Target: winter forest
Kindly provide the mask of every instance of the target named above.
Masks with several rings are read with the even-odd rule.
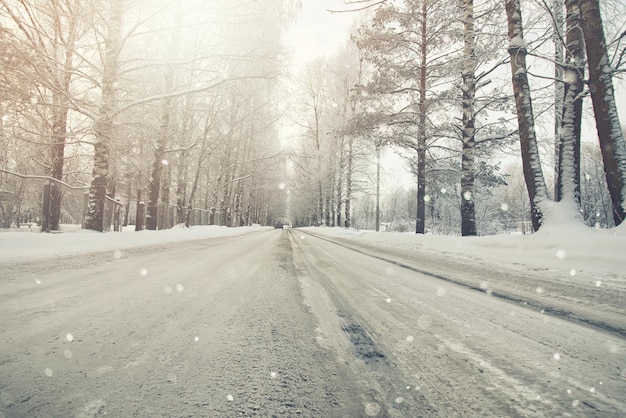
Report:
[[[573,219],[595,228],[613,228],[626,217],[626,144],[619,111],[624,112],[626,56],[626,4],[621,0],[333,0],[330,16],[352,16],[353,22],[340,50],[297,66],[285,40],[291,28],[303,17],[302,0],[0,0],[0,227],[9,228],[27,224],[48,232],[74,227],[105,232],[134,224],[135,230],[168,228],[178,224],[237,226],[289,222],[296,226],[320,225],[467,236],[536,231],[548,220]],[[392,152],[399,155],[414,181],[409,185],[384,183],[381,159]]]

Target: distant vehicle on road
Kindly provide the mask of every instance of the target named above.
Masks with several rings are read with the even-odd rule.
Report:
[[[276,222],[275,227],[275,229],[282,229],[283,227],[283,223],[281,221],[277,221],[279,222]]]

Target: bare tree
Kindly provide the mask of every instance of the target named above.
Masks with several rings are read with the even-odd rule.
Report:
[[[73,0],[60,0],[39,4],[28,2],[14,2],[3,0],[0,5],[0,13],[8,19],[15,30],[11,32],[12,43],[22,57],[22,63],[26,66],[21,71],[22,75],[30,74],[31,81],[36,88],[39,106],[45,107],[40,126],[45,127],[40,136],[47,139],[47,174],[58,180],[64,180],[65,147],[68,135],[67,128],[72,96],[70,90],[75,71],[73,63],[76,52],[76,43],[80,34],[79,19],[81,15],[80,4]],[[46,193],[50,195],[49,206],[43,210],[42,231],[59,230],[61,206],[61,189],[55,182],[47,186]]]
[[[476,65],[475,52],[475,37],[473,0],[463,0],[462,6],[463,10],[464,42],[462,80],[462,121],[463,125],[462,132],[462,141],[463,147],[462,152],[461,175],[461,236],[472,236],[477,234],[475,215],[474,192],[475,128],[475,110],[474,105],[476,89],[475,69]]]
[[[580,161],[582,106],[584,85],[584,69],[585,61],[584,42],[581,23],[580,6],[579,0],[566,0],[566,25],[564,73],[563,79],[564,83],[564,98],[560,101],[562,105],[562,111],[560,137],[558,143],[557,177],[555,181],[555,202],[565,198],[580,207]]]
[[[122,0],[111,0],[109,7],[104,13],[104,46],[101,79],[101,103],[94,125],[95,142],[94,147],[94,160],[90,192],[85,224],[85,228],[100,231],[105,230],[104,219],[104,211],[109,171],[110,148],[113,134],[114,114],[116,107],[116,100],[117,90],[115,86],[118,81],[119,61],[122,45],[122,17],[124,4]]]
[[[600,146],[603,158],[607,184],[613,207],[613,215],[616,227],[626,218],[626,142],[621,128],[616,106],[614,88],[612,82],[612,70],[609,60],[600,9],[599,0],[580,0],[581,17],[589,68],[589,89],[591,94]]]
[[[508,28],[508,35],[510,44],[508,50],[510,57],[513,87],[517,113],[521,151],[524,174],[531,206],[531,217],[534,230],[538,230],[542,222],[541,202],[548,199],[547,188],[543,174],[537,141],[532,103],[526,63],[527,51],[523,33],[522,16],[520,4],[520,0],[505,0]]]
[[[435,0],[421,1],[407,0],[397,4],[386,4],[377,9],[371,27],[364,27],[359,38],[359,45],[365,52],[365,57],[375,67],[375,73],[365,90],[365,100],[371,103],[365,107],[376,108],[369,117],[385,127],[389,141],[414,151],[417,188],[416,233],[425,233],[426,197],[426,161],[429,142],[433,142],[440,132],[441,126],[435,127],[433,115],[447,99],[448,93],[440,88],[450,76],[451,49],[450,42],[454,38],[452,25],[457,10],[452,3]],[[438,121],[442,125],[446,122],[443,111]]]

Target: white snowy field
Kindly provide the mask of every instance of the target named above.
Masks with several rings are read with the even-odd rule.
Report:
[[[626,282],[626,225],[611,229],[594,229],[573,223],[565,225],[545,225],[538,233],[526,235],[513,234],[477,237],[464,237],[382,232],[336,228],[309,228],[316,233],[353,240],[387,249],[408,252],[426,252],[450,255],[470,263],[474,261],[523,270],[548,270],[558,275],[574,277],[583,272],[595,278],[608,274],[615,280]],[[135,232],[132,228],[122,232],[99,233],[88,231],[54,234],[32,232],[0,233],[0,263],[53,257],[78,255],[82,253],[102,251],[113,251],[158,244],[163,244],[225,236],[235,236],[266,228],[257,225],[249,227],[231,228],[217,226],[196,226],[189,228],[178,226],[168,230]]]

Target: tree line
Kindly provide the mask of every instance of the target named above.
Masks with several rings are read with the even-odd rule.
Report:
[[[104,208],[107,197],[124,201],[127,217],[133,218],[130,202],[145,203],[145,228],[159,229],[159,206],[175,206],[179,223],[189,224],[190,207],[207,209],[224,225],[268,224],[279,218],[290,218],[297,225],[329,225],[365,227],[413,222],[417,233],[436,231],[469,235],[498,232],[498,226],[529,222],[536,231],[554,213],[604,227],[618,226],[624,219],[626,152],[615,100],[615,83],[623,74],[626,56],[625,5],[614,0],[458,0],[359,0],[337,3],[338,12],[354,11],[356,18],[345,47],[333,55],[310,62],[290,85],[282,83],[288,76],[289,57],[282,38],[299,13],[300,1],[174,1],[0,0],[0,90],[0,169],[29,174],[38,174],[89,187],[85,228],[105,231]],[[407,197],[402,189],[381,190],[379,158],[391,149],[404,155],[416,180]],[[59,229],[64,190],[54,182],[50,187],[50,210],[43,213],[50,230]],[[285,140],[283,129],[291,124],[292,135]],[[518,183],[521,177],[525,196],[520,197]],[[509,162],[520,158],[519,169]],[[587,134],[589,124],[597,133]]]
[[[300,223],[351,226],[350,216],[371,217],[375,204],[376,160],[381,148],[398,150],[407,157],[417,182],[411,198],[404,198],[401,213],[411,211],[416,233],[430,231],[457,231],[464,236],[495,232],[494,222],[505,226],[514,216],[519,224],[527,220],[535,231],[551,217],[569,218],[600,227],[618,226],[624,219],[626,203],[626,147],[615,100],[615,82],[623,75],[626,56],[625,4],[615,1],[581,0],[462,0],[455,2],[440,0],[369,1],[338,3],[336,12],[359,11],[346,47],[334,56],[313,62],[301,75],[299,156],[293,160],[294,186],[299,192],[296,209]],[[398,197],[403,194],[399,188],[383,197],[382,218],[396,212]],[[524,199],[513,198],[512,191],[519,175],[509,161],[515,158],[521,160],[521,172],[526,195]],[[444,228],[443,214],[451,211],[457,226]],[[591,135],[582,129],[589,125],[596,131]]]
[[[205,208],[218,215],[223,225],[266,224],[284,212],[284,199],[278,187],[284,173],[285,160],[278,138],[278,93],[286,54],[281,38],[299,11],[299,1],[223,1],[114,0],[108,1],[67,0],[1,0],[0,5],[0,78],[1,145],[0,168],[21,173],[45,175],[72,184],[90,185],[84,227],[98,231],[107,230],[103,215],[106,196],[123,200],[129,213],[131,201],[147,205],[145,228],[158,229],[158,205],[177,206],[178,222],[188,223],[189,207]],[[50,210],[43,213],[50,230],[59,229],[63,191],[55,182],[50,189]]]

